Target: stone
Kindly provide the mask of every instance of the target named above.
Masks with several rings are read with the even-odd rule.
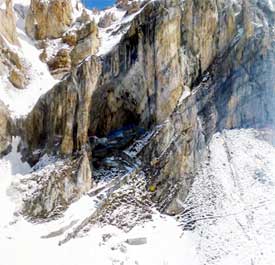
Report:
[[[93,59],[84,63],[81,68],[76,69],[74,72],[74,76],[68,76],[66,79],[59,83],[40,100],[35,108],[28,116],[24,122],[23,129],[24,133],[23,137],[31,152],[39,147],[40,148],[48,146],[47,150],[57,151],[56,149],[60,150],[62,154],[72,154],[74,150],[81,150],[83,145],[85,145],[88,141],[88,129],[90,121],[90,115],[89,110],[91,106],[91,98],[101,73],[101,66],[98,58],[92,57]],[[41,137],[45,136],[45,129],[47,130],[46,137],[41,142]],[[47,123],[47,129],[44,127]],[[84,75],[86,79],[82,79]]]
[[[43,50],[39,57],[42,62],[46,63],[48,58],[47,50],[45,49],[43,49]]]
[[[147,244],[147,238],[145,237],[141,237],[143,238],[135,238],[127,239],[126,242],[127,244],[132,245],[142,245]]]
[[[21,59],[19,55],[16,51],[17,50],[10,47],[11,43],[8,43],[6,38],[5,40],[1,34],[0,37],[0,75],[7,75],[9,80],[14,87],[21,89],[26,87],[28,83],[27,66],[26,68],[25,62]]]
[[[16,68],[13,68],[10,73],[9,78],[9,80],[14,86],[15,87],[19,89],[22,89],[26,87],[26,80],[24,75],[21,71]]]

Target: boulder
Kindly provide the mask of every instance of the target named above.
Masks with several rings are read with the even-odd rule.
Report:
[[[22,89],[26,87],[26,81],[24,73],[17,69],[18,68],[13,68],[10,72],[9,76],[9,80],[14,86],[15,87],[19,89]]]
[[[24,62],[15,51],[11,49],[9,43],[0,35],[0,75],[8,75],[8,78],[12,85],[17,88],[21,89],[25,88],[28,83],[28,77],[26,67]]]

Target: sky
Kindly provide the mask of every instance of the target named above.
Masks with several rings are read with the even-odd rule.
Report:
[[[95,7],[99,9],[102,9],[108,6],[114,5],[112,4],[116,1],[114,0],[82,0],[85,5],[89,8],[95,8]]]

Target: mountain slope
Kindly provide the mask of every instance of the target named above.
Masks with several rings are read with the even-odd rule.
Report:
[[[0,23],[0,204],[1,211],[0,230],[0,248],[5,265],[44,264],[74,265],[95,264],[160,264],[225,265],[229,264],[264,265],[272,264],[275,257],[272,235],[275,224],[275,216],[272,201],[274,190],[274,129],[275,71],[274,40],[275,2],[265,0],[217,0],[119,1],[112,7],[102,11],[86,10],[79,0],[15,0],[0,1],[0,12],[3,19]]]

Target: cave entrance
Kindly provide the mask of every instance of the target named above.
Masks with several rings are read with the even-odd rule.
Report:
[[[116,177],[119,175],[123,175],[127,173],[129,169],[135,167],[135,163],[134,158],[130,156],[126,150],[146,133],[145,129],[144,129],[133,123],[129,123],[120,128],[110,131],[107,136],[101,137],[93,136],[89,138],[92,149],[92,159],[94,171],[93,172],[93,176],[94,180],[99,182],[107,179],[111,179]]]
[[[96,102],[91,107],[91,120],[88,135],[92,153],[92,157],[94,172],[94,179],[101,179],[106,177],[106,175],[111,176],[113,172],[121,171],[121,174],[133,166],[134,159],[127,155],[127,150],[139,139],[146,133],[146,128],[142,124],[142,116],[139,112],[139,103],[133,98],[129,92],[119,88],[119,84],[109,84],[96,91],[91,102]]]

